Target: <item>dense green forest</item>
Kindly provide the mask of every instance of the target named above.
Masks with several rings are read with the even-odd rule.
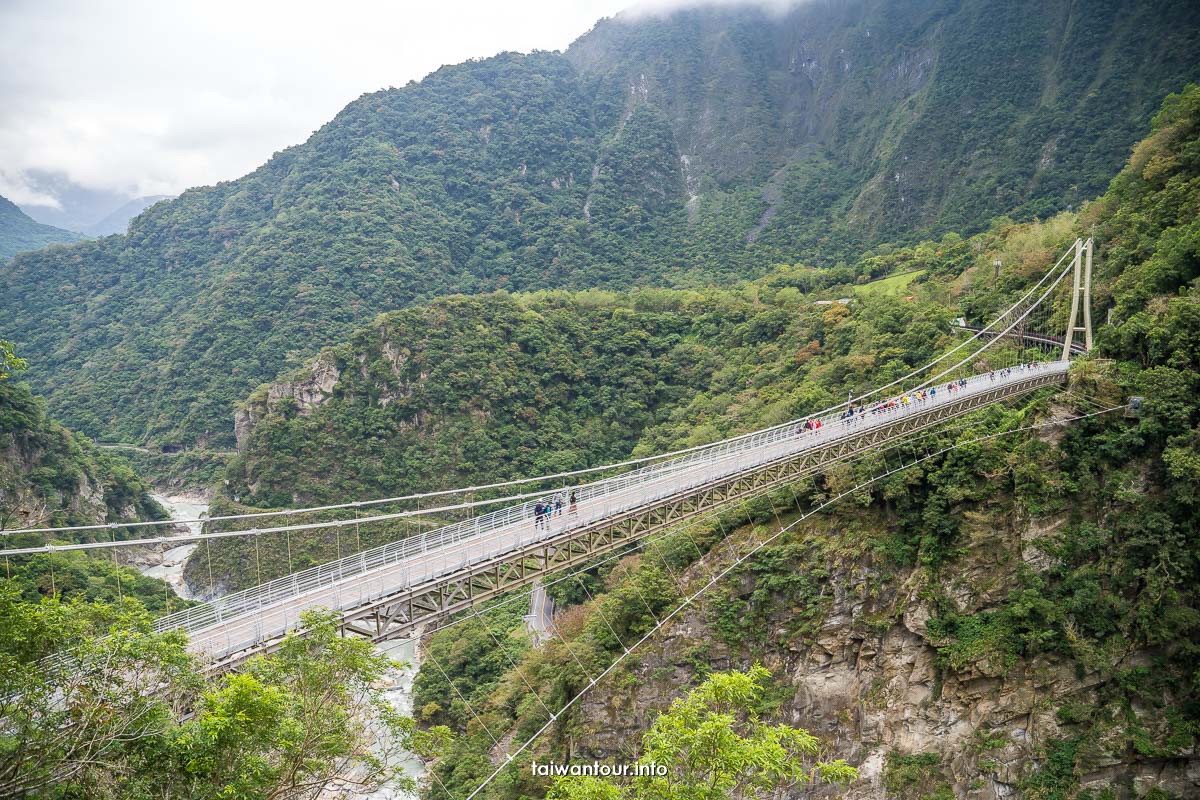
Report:
[[[15,381],[27,367],[27,360],[19,357],[10,343],[0,340],[0,532],[27,528],[114,523],[116,528],[77,535],[3,534],[4,548],[111,538],[121,540],[133,537],[133,529],[120,528],[120,523],[167,518],[165,512],[150,495],[150,487],[127,462],[114,453],[99,449],[84,436],[71,432],[47,416],[45,401],[31,393],[28,385]],[[28,602],[55,596],[70,600],[116,602],[125,597],[135,598],[147,609],[154,613],[184,605],[165,582],[139,574],[136,570],[108,558],[95,558],[83,553],[50,553],[4,559],[4,586]]]
[[[138,216],[128,234],[20,256],[0,270],[6,333],[34,364],[28,378],[65,423],[101,440],[230,447],[233,405],[254,388],[385,312],[448,293],[659,285],[696,286],[764,275],[779,263],[835,267],[884,240],[909,244],[953,230],[967,235],[987,228],[997,214],[1042,218],[1099,193],[1166,93],[1195,78],[1200,22],[1191,2],[1107,3],[855,0],[833,6],[801,4],[782,15],[753,8],[711,8],[603,21],[564,52],[498,56],[440,69],[420,82],[362,96],[312,136],[241,179],[191,190]]]
[[[238,672],[206,677],[182,634],[153,632],[150,615],[135,603],[21,602],[7,586],[0,585],[0,688],[6,729],[0,734],[0,792],[3,796],[100,800],[139,800],[150,797],[226,800],[230,798],[311,798],[327,791],[369,793],[385,784],[411,790],[414,781],[402,771],[409,753],[428,753],[440,734],[420,732],[388,706],[379,683],[393,664],[366,641],[341,637],[330,614],[310,613],[305,618],[307,637],[290,636],[270,656],[256,658]]]
[[[29,217],[10,201],[0,196],[0,263],[18,253],[35,250],[54,244],[75,242],[85,238],[73,232],[38,223]]]
[[[834,514],[814,518],[758,551],[709,597],[629,660],[491,784],[491,797],[537,796],[548,784],[530,776],[529,760],[614,758],[685,685],[718,668],[764,662],[794,679],[774,681],[767,708],[824,734],[853,763],[879,757],[878,790],[898,798],[948,798],[983,791],[1034,798],[1187,797],[1197,789],[1188,767],[1200,730],[1200,595],[1196,486],[1200,486],[1200,356],[1196,294],[1200,272],[1200,88],[1167,98],[1153,129],[1105,194],[1068,227],[1097,235],[1100,247],[1096,300],[1101,319],[1096,358],[1075,368],[1069,390],[976,415],[977,430],[951,434],[951,440],[1112,405],[1135,393],[1147,399],[1139,417],[1102,416],[1069,426],[1056,436],[1025,435],[977,443],[861,491]],[[559,638],[536,650],[510,646],[508,658],[482,661],[465,657],[495,641],[522,641],[516,612],[495,610],[432,637],[428,651],[440,669],[422,669],[416,687],[417,716],[460,732],[427,795],[452,798],[491,773],[491,737],[525,738],[548,720],[545,705],[560,707],[696,585],[801,511],[878,470],[880,461],[870,458],[665,538],[560,590]],[[870,331],[859,358],[914,346],[882,325],[891,306],[853,305],[838,325]],[[962,288],[961,303],[989,291],[988,259],[971,250],[966,262],[948,262],[942,280]],[[703,402],[680,415],[677,437],[704,407]],[[1038,252],[1017,228],[1006,239]],[[824,369],[848,368],[852,352]],[[756,423],[773,422],[764,405]]]

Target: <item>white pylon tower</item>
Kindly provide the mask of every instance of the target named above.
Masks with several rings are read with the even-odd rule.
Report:
[[[1093,241],[1090,237],[1085,243],[1082,239],[1076,239],[1073,266],[1073,284],[1071,306],[1061,358],[1064,362],[1069,359],[1074,336],[1077,332],[1083,333],[1085,349],[1091,351],[1093,343],[1093,338],[1090,308],[1090,290],[1092,271]],[[1079,324],[1079,313],[1082,305],[1082,325]]]

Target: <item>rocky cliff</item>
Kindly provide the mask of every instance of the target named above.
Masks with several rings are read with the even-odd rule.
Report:
[[[963,532],[963,554],[950,573],[934,578],[922,569],[899,569],[869,552],[883,534],[862,535],[862,518],[849,523],[839,515],[804,527],[785,542],[807,552],[804,567],[821,576],[809,598],[772,596],[765,640],[748,647],[721,640],[718,596],[679,618],[635,657],[628,679],[605,682],[584,699],[580,715],[585,722],[573,735],[575,757],[622,761],[655,716],[698,679],[697,664],[713,670],[745,667],[758,660],[770,669],[784,698],[772,717],[815,733],[828,745],[828,752],[860,767],[860,779],[847,792],[806,791],[803,796],[841,796],[851,800],[940,797],[984,799],[1069,796],[1038,794],[1048,765],[1067,742],[1071,751],[1062,783],[1078,791],[1112,791],[1114,797],[1193,797],[1200,794],[1200,757],[1190,748],[1167,754],[1129,748],[1123,726],[1138,725],[1160,744],[1170,737],[1163,714],[1178,697],[1164,696],[1162,705],[1134,705],[1129,719],[1097,729],[1085,726],[1078,709],[1103,706],[1111,693],[1113,673],[1154,663],[1155,650],[1134,647],[1103,668],[1087,668],[1072,659],[1046,655],[1010,660],[988,656],[972,663],[953,663],[944,652],[949,639],[930,630],[929,620],[937,618],[948,600],[958,613],[978,615],[1001,605],[1024,570],[1047,574],[1055,560],[1046,541],[1062,533],[1065,516],[1008,519],[1005,513],[975,514]],[[728,563],[711,556],[682,577],[697,582]],[[735,552],[747,551],[762,529],[735,534]],[[756,581],[743,571],[736,594],[751,595]],[[802,613],[808,620],[798,633],[795,618]],[[1089,733],[1083,746],[1077,741],[1086,727]]]

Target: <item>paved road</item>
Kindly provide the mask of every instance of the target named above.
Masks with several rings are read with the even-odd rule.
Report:
[[[686,456],[613,479],[577,487],[581,500],[576,514],[566,511],[538,527],[529,518],[519,518],[465,539],[411,555],[405,559],[309,589],[298,588],[288,596],[265,599],[260,607],[190,633],[190,647],[201,656],[214,659],[244,650],[258,643],[275,638],[297,623],[301,611],[321,607],[346,611],[439,578],[565,530],[598,522],[629,510],[654,505],[657,501],[686,489],[753,469],[800,451],[825,446],[836,440],[858,436],[873,428],[893,423],[899,416],[923,414],[936,407],[1004,385],[1018,383],[1031,375],[1028,371],[1015,371],[1009,376],[974,375],[964,388],[952,391],[939,387],[936,396],[921,403],[913,402],[879,414],[866,413],[849,424],[833,415],[824,419],[822,429],[797,435],[787,430],[761,443],[740,443],[732,452]],[[1068,363],[1050,362],[1037,368],[1037,374],[1066,374]]]
[[[535,644],[539,644],[552,637],[552,622],[554,610],[554,601],[547,596],[545,589],[539,580],[532,588],[530,600],[530,612],[523,618]]]

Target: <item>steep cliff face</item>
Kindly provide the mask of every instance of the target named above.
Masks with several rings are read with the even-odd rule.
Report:
[[[25,385],[4,379],[0,384],[0,529],[114,522],[164,518],[165,514],[149,496],[147,486],[124,461],[95,447],[91,442],[74,434],[47,417],[44,401],[34,396]]]
[[[1159,96],[1198,76],[1191,54],[1199,43],[1195,5],[1185,2],[1085,4],[853,0],[799,3],[786,11],[712,7],[659,16],[622,15],[602,22],[568,49],[566,56],[593,82],[598,112],[609,120],[634,101],[657,105],[670,122],[702,209],[729,205],[716,200],[739,187],[759,186],[780,171],[796,180],[770,227],[795,234],[805,194],[825,194],[819,213],[833,223],[848,208],[850,228],[867,240],[911,235],[914,230],[965,230],[1002,213],[1039,214],[1077,204],[1100,193],[1139,135],[1159,100],[1142,90],[1156,84]],[[814,152],[827,159],[838,182],[812,181]],[[1145,32],[1162,27],[1165,36],[1153,59],[1145,58]],[[1163,68],[1175,73],[1180,84],[1158,83]],[[1108,116],[1118,106],[1133,113],[1119,121]],[[762,243],[783,243],[767,235]]]
[[[697,663],[713,670],[746,667],[758,661],[771,669],[783,697],[772,717],[818,734],[832,754],[859,766],[860,778],[847,792],[805,791],[804,796],[838,796],[854,800],[933,797],[998,798],[1068,796],[1037,794],[1051,768],[1063,788],[1115,792],[1114,797],[1142,797],[1155,788],[1167,797],[1193,797],[1200,791],[1200,758],[1189,747],[1173,752],[1154,752],[1150,742],[1162,745],[1172,736],[1163,713],[1183,699],[1167,692],[1159,705],[1137,704],[1122,722],[1088,729],[1083,745],[1080,709],[1100,707],[1110,698],[1114,671],[1144,667],[1156,662],[1155,648],[1134,648],[1103,669],[1090,668],[1065,657],[1049,655],[1010,660],[994,656],[963,664],[946,657],[948,638],[929,629],[949,601],[957,613],[979,615],[1000,605],[1025,570],[1048,576],[1053,561],[1051,540],[1062,533],[1065,516],[1006,520],[1003,514],[979,515],[963,529],[963,555],[949,572],[933,579],[923,569],[897,568],[869,551],[886,533],[863,533],[861,518],[848,524],[836,518],[807,526],[785,542],[807,553],[799,568],[818,576],[808,597],[773,594],[762,619],[766,635],[749,646],[722,640],[722,598],[719,592],[666,628],[636,659],[626,678],[604,683],[584,698],[572,754],[586,761],[626,759],[653,719],[698,678]],[[698,582],[728,563],[711,556],[681,577]],[[732,594],[750,596],[757,589],[755,577],[743,570]],[[745,552],[764,531],[735,534],[733,552]],[[1140,751],[1127,745],[1127,725],[1142,728],[1147,737]],[[1065,769],[1052,759],[1065,748],[1070,750]]]
[[[290,413],[306,416],[332,397],[341,372],[331,353],[326,352],[318,356],[310,366],[292,380],[284,378],[257,392],[235,411],[234,428],[239,453],[244,451],[259,422],[270,414],[285,415]]]

